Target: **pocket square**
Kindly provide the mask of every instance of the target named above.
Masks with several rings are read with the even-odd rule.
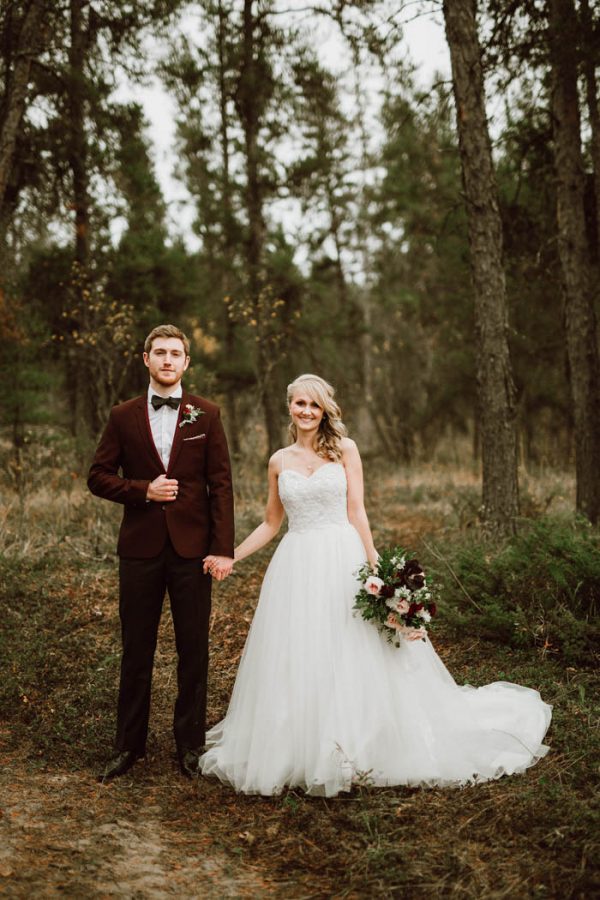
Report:
[[[192,436],[183,438],[183,441],[190,441],[204,439],[206,438],[206,433],[196,435]]]

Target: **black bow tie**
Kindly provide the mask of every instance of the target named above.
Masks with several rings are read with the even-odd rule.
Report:
[[[152,395],[151,400],[152,405],[155,410],[159,410],[162,406],[166,405],[173,409],[177,410],[181,402],[181,397],[161,397],[158,395]]]

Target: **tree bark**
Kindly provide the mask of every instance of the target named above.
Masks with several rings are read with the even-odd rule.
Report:
[[[262,49],[256,42],[258,22],[253,13],[253,0],[244,0],[242,63],[236,99],[236,103],[244,133],[244,141],[246,161],[246,205],[248,220],[248,236],[246,244],[246,259],[248,267],[248,281],[256,338],[256,364],[258,388],[264,415],[269,456],[280,446],[280,438],[277,411],[280,404],[275,396],[272,384],[273,356],[265,330],[270,326],[266,317],[266,295],[264,291],[263,263],[266,229],[263,211],[263,191],[260,178],[259,130],[265,105],[264,96],[265,87],[262,83],[263,70],[258,64],[258,55]]]
[[[220,125],[221,165],[221,190],[223,209],[222,236],[222,261],[235,259],[234,234],[234,218],[232,202],[232,190],[230,170],[230,144],[228,106],[229,93],[227,87],[227,63],[226,44],[227,16],[222,0],[218,1],[218,17],[217,40]],[[230,448],[232,456],[237,459],[241,451],[237,395],[237,389],[231,378],[227,380],[226,393],[226,406]],[[236,324],[229,312],[229,306],[224,303],[225,311],[225,341],[228,359],[232,359],[236,348]],[[221,263],[221,281],[223,298],[232,296],[231,270]]]
[[[549,25],[551,76],[551,107],[553,126],[557,197],[558,246],[564,280],[566,339],[575,428],[576,464],[576,509],[596,523],[600,512],[600,477],[598,463],[600,459],[600,385],[596,319],[594,308],[590,259],[585,223],[584,197],[585,181],[581,142],[578,85],[578,23],[573,0],[548,0],[547,9]]]
[[[69,85],[69,164],[71,169],[73,182],[73,204],[75,215],[75,260],[85,271],[89,258],[89,208],[88,187],[85,100],[85,77],[86,33],[83,12],[88,0],[71,0],[70,9]]]
[[[14,70],[7,88],[4,105],[5,111],[0,129],[0,211],[3,206],[12,168],[15,150],[26,105],[30,73],[33,60],[40,52],[41,44],[39,38],[41,30],[40,25],[45,5],[44,0],[31,0],[22,24],[16,48]]]
[[[447,41],[450,51],[464,193],[468,222],[470,255],[474,294],[477,362],[477,376],[483,475],[482,517],[485,525],[493,533],[513,533],[519,509],[514,391],[507,337],[508,327],[505,280],[502,257],[503,251],[502,225],[485,106],[484,80],[477,24],[475,0],[444,0],[443,8]]]
[[[591,154],[593,167],[596,219],[596,245],[594,249],[594,255],[599,266],[600,264],[600,112],[596,76],[596,69],[600,59],[600,53],[598,49],[598,42],[593,29],[593,23],[588,0],[580,0],[582,33],[583,71],[585,79],[588,111],[591,135]]]
[[[71,286],[77,301],[76,329],[87,333],[90,329],[89,299],[90,295],[90,235],[89,156],[86,132],[87,124],[86,97],[87,92],[86,69],[89,36],[85,12],[90,0],[70,0],[70,41],[68,53],[67,105],[68,123],[68,161],[72,179],[72,206],[74,213],[74,264]],[[98,397],[106,387],[101,383],[106,374],[98,369],[97,361],[89,353],[81,354],[75,351],[73,359],[67,361],[68,392],[72,404],[71,420],[76,434],[82,418],[90,434],[97,435],[103,425]]]

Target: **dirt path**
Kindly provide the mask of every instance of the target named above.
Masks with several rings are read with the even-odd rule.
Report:
[[[33,771],[15,756],[3,757],[0,784],[0,895],[22,898],[64,896],[80,898],[125,897],[131,898],[194,897],[206,898],[275,896],[285,886],[273,884],[257,869],[226,853],[215,844],[208,823],[202,821],[201,794],[214,788],[201,782],[197,786],[181,780],[173,765],[168,773],[153,774],[149,764],[138,763],[134,777],[127,777],[108,786],[97,785],[86,775],[53,770]]]

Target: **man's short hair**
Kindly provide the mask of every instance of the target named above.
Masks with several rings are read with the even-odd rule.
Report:
[[[190,355],[190,345],[189,340],[185,334],[176,326],[169,324],[164,324],[156,327],[149,333],[144,342],[144,351],[148,354],[150,353],[154,339],[159,338],[176,338],[181,340],[183,344],[186,357]]]

